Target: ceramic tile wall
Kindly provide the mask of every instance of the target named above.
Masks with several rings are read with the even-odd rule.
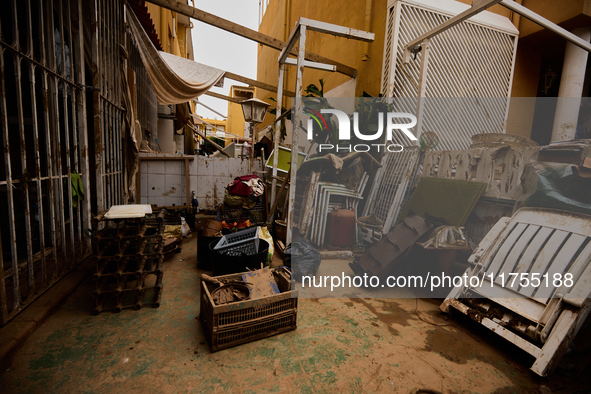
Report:
[[[249,173],[249,168],[248,161],[237,158],[205,157],[196,157],[191,166],[191,191],[195,191],[200,205],[200,209],[214,209],[223,202],[224,197],[225,187],[234,180],[235,177],[247,174]],[[256,172],[262,168],[262,162],[256,161]]]
[[[236,177],[249,173],[248,161],[237,158],[224,158],[196,156],[194,160],[189,162],[190,178],[190,191],[195,191],[201,209],[214,209],[223,202],[225,187]],[[184,161],[141,161],[141,204],[155,204],[161,206],[184,205],[186,197]],[[255,171],[260,171],[263,163],[257,160]]]
[[[141,161],[141,203],[146,204],[154,204],[161,206],[184,205],[186,201],[185,174],[184,161]]]

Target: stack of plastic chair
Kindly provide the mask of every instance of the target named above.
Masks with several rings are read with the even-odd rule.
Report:
[[[320,247],[324,247],[324,241],[326,233],[326,227],[328,215],[332,209],[340,204],[335,204],[333,197],[345,198],[345,208],[352,209],[355,213],[355,217],[357,217],[357,209],[359,201],[363,199],[363,192],[370,176],[364,172],[354,190],[345,186],[345,185],[327,182],[319,182],[315,195],[314,201],[315,213],[312,218],[311,229],[311,241]],[[355,240],[357,238],[357,226],[356,228]]]

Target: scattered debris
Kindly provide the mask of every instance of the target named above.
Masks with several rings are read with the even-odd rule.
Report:
[[[321,262],[321,255],[311,243],[310,241],[301,237],[293,240],[292,244],[288,246],[285,253],[284,262],[285,265],[293,270],[293,276],[295,280],[301,282],[303,276],[314,276],[316,273]]]
[[[405,255],[408,249],[432,228],[432,224],[428,222],[420,216],[411,213],[381,239],[367,250],[367,252],[349,264],[354,273],[361,276],[365,274],[381,277],[387,276],[389,273]]]

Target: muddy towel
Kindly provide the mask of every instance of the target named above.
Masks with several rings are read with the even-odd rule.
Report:
[[[265,268],[245,273],[241,275],[243,281],[251,284],[250,293],[252,299],[267,297],[280,293],[272,272],[269,268]]]

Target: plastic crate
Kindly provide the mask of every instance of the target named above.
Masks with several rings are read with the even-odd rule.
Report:
[[[248,255],[253,255],[258,252],[259,244],[259,239],[258,237],[259,227],[254,227],[231,234],[222,236],[214,248],[214,250],[226,255],[233,256],[239,256],[243,254]]]
[[[285,267],[274,269],[277,283],[281,293],[257,299],[253,299],[221,305],[214,305],[211,293],[216,286],[204,281],[201,282],[200,317],[210,349],[212,352],[297,329],[297,291],[291,289],[291,274]],[[215,277],[219,280],[243,281],[241,277],[244,273],[233,274]]]

